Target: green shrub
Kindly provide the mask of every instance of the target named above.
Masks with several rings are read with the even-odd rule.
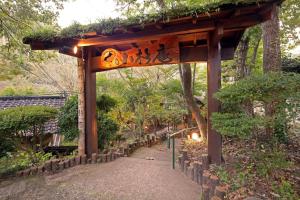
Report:
[[[248,182],[251,182],[252,175],[249,173],[250,169],[251,168],[241,171],[242,169],[236,171],[236,173],[233,173],[233,171],[230,175],[223,166],[216,166],[215,165],[214,170],[216,174],[220,179],[221,183],[229,184],[230,185],[230,189],[234,191],[240,188],[245,186]]]
[[[267,152],[259,152],[254,153],[253,158],[255,160],[256,166],[256,170],[258,174],[259,175],[263,177],[267,177],[272,174],[275,170],[284,169],[285,169],[291,166],[293,164],[292,163],[288,161],[285,153],[277,150],[273,150],[275,151]]]
[[[104,149],[105,145],[109,145],[110,142],[115,140],[117,139],[116,132],[117,132],[119,128],[117,123],[108,116],[107,114],[103,113],[98,116],[97,126],[98,136],[98,144],[100,149]]]
[[[1,141],[0,146],[0,156],[4,156],[8,151],[13,151],[17,144],[15,144],[23,138],[19,137],[28,131],[32,132],[35,137],[43,133],[43,127],[44,123],[51,119],[55,118],[57,114],[57,110],[54,108],[43,106],[24,106],[22,107],[18,107],[6,109],[0,111],[0,137]],[[33,142],[29,144],[34,148],[37,146],[36,141],[31,141]]]
[[[280,185],[273,185],[273,187],[272,187],[274,192],[280,195],[280,199],[285,200],[294,200],[299,199],[299,197],[296,192],[293,188],[290,182],[283,180],[282,181]]]
[[[109,144],[110,141],[115,140],[115,135],[119,128],[117,123],[107,114],[116,104],[116,100],[107,95],[101,95],[97,97],[96,105],[97,107],[97,112],[98,142],[99,148],[104,149],[105,144]],[[74,97],[70,97],[63,107],[61,108],[58,119],[59,119],[59,125],[61,133],[64,135],[67,141],[71,141],[78,137],[78,100],[77,96],[72,96]]]
[[[71,141],[78,137],[79,132],[78,129],[78,100],[77,96],[72,96],[67,100],[65,104],[60,110],[58,117],[58,122],[60,130],[60,133],[64,135],[66,140],[69,141]]]
[[[15,150],[17,146],[16,142],[12,136],[11,137],[7,137],[3,134],[0,134],[0,142],[1,140],[0,147],[0,158],[7,155],[8,152],[12,152],[15,151]]]
[[[214,113],[212,117],[213,127],[223,135],[238,136],[243,136],[241,137],[249,136],[255,128],[265,128],[269,127],[273,129],[275,134],[274,134],[280,142],[286,141],[287,126],[286,125],[294,119],[300,111],[300,89],[299,85],[300,79],[300,75],[292,73],[276,73],[272,73],[254,76],[250,76],[224,88],[217,92],[215,96],[222,104],[222,113]],[[262,116],[258,113],[253,115],[246,112],[245,105],[249,104],[256,105],[258,104],[263,105],[271,103],[275,103],[275,111],[273,115],[269,116]]]
[[[27,130],[37,128],[41,128],[42,125],[49,120],[55,118],[58,111],[54,108],[45,106],[23,106],[21,107],[16,107],[3,110],[0,111],[0,133],[12,134],[22,130]]]
[[[40,165],[48,160],[52,157],[52,153],[46,153],[40,152],[36,153],[32,152],[28,152],[22,151],[23,152],[18,152],[14,154],[8,154],[0,159],[0,175],[7,175],[12,174],[18,171],[29,167],[35,165],[37,166]]]
[[[105,95],[100,95],[97,97],[96,104],[98,111],[106,113],[110,111],[111,111],[112,108],[116,106],[117,103],[116,100],[109,96],[104,94]]]

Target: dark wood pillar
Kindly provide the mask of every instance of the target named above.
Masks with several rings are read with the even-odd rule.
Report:
[[[208,43],[208,56],[207,69],[208,101],[208,112],[207,129],[208,133],[207,137],[208,139],[208,155],[211,163],[217,164],[217,165],[221,164],[222,148],[222,138],[220,134],[212,128],[211,119],[212,113],[220,111],[220,103],[213,96],[221,87],[221,49],[220,40],[223,33],[223,28],[218,28],[209,34]]]
[[[86,137],[85,135],[86,143],[85,141],[86,147],[86,153],[88,157],[91,157],[92,153],[98,153],[98,144],[97,127],[97,123],[96,102],[96,73],[92,72],[91,59],[92,53],[91,49],[87,48],[87,54],[85,64],[86,62],[85,71],[86,69],[85,78],[85,129]]]

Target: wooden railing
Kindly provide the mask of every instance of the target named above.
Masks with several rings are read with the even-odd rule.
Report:
[[[187,131],[195,129],[197,129],[197,127],[193,127],[189,128],[183,129],[171,134],[168,134],[167,137],[168,140],[167,143],[169,150],[171,146],[170,141],[172,138],[172,166],[174,170],[175,168],[175,137],[180,134],[181,134],[181,138],[183,138]]]

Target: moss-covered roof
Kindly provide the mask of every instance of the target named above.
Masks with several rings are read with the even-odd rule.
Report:
[[[190,16],[194,16],[196,17],[201,14],[209,13],[231,8],[238,6],[245,6],[253,4],[257,4],[275,1],[276,0],[213,0],[199,5],[189,6],[181,6],[166,10],[162,11],[162,12],[145,15],[143,15],[127,18],[119,18],[111,19],[113,18],[99,20],[95,23],[93,23],[86,25],[82,25],[78,23],[75,23],[63,29],[55,28],[47,26],[41,27],[34,30],[30,33],[23,39],[24,43],[29,43],[32,41],[49,41],[59,39],[80,38],[85,33],[91,32],[95,32],[99,35],[108,35],[113,33],[117,28],[121,28],[133,26],[138,25],[142,27],[147,24],[152,23],[159,23],[157,22],[165,23],[173,19],[177,19]]]

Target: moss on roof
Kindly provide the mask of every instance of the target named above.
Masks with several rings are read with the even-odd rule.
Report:
[[[144,24],[156,22],[167,22],[172,19],[180,18],[190,16],[196,16],[202,13],[205,13],[218,11],[223,8],[228,8],[233,6],[237,6],[262,3],[274,1],[275,0],[214,0],[202,4],[190,6],[180,6],[170,9],[169,9],[156,13],[144,15],[139,15],[134,17],[126,18],[111,18],[98,20],[97,22],[85,25],[82,25],[76,22],[69,26],[63,29],[52,28],[52,29],[48,26],[38,28],[34,30],[26,36],[23,40],[26,43],[30,43],[30,41],[50,41],[54,39],[66,39],[75,37],[79,38],[85,33],[92,32],[96,32],[99,34],[111,34],[115,28],[131,26],[135,25],[139,25],[143,26]]]

